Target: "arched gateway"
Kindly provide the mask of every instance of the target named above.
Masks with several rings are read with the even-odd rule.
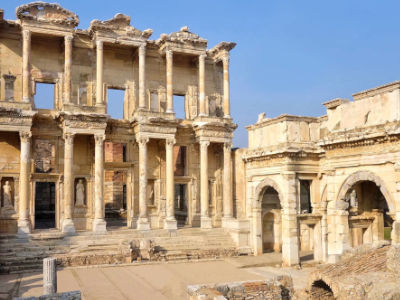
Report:
[[[390,239],[390,234],[393,221],[391,212],[394,212],[394,204],[389,192],[381,178],[375,174],[369,171],[361,171],[351,174],[344,182],[339,191],[336,205],[336,209],[348,211],[348,231],[347,242],[349,246],[354,247],[364,244],[368,244],[385,239]]]

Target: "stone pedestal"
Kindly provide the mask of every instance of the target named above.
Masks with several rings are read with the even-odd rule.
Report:
[[[171,219],[166,218],[164,221],[164,229],[171,230],[177,230],[177,222],[175,218]]]
[[[62,223],[61,224],[61,229],[63,233],[71,234],[75,233],[75,227],[73,222],[72,219],[63,219]]]
[[[43,260],[43,294],[46,295],[53,294],[57,293],[57,281],[56,262],[56,258],[46,258],[44,259]]]
[[[106,221],[103,219],[94,219],[92,225],[92,231],[98,233],[103,233],[107,232],[106,225]]]
[[[212,219],[210,217],[206,216],[201,216],[201,220],[200,218],[201,224],[201,228],[204,229],[211,229],[212,227]]]
[[[146,231],[150,230],[150,224],[148,218],[139,218],[137,222],[137,229],[139,230]]]

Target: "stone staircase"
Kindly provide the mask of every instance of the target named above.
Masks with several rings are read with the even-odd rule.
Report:
[[[95,234],[91,232],[80,232],[72,236],[66,236],[57,231],[51,231],[35,232],[26,239],[20,239],[13,235],[0,235],[0,274],[41,271],[43,258],[51,256],[57,257],[58,266],[69,266],[134,263],[145,260],[158,261],[174,261],[206,259],[213,259],[221,257],[241,255],[230,235],[223,228],[214,228],[210,230],[203,230],[199,228],[184,228],[176,231],[158,230],[153,230],[146,232],[130,229],[124,229],[109,231],[105,234]],[[145,240],[150,242],[149,256],[142,257],[139,245]]]

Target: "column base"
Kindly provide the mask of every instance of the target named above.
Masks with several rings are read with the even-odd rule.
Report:
[[[200,222],[201,220],[201,228],[204,229],[211,229],[212,227],[212,221],[210,217],[203,217],[202,215]]]
[[[62,223],[61,229],[63,233],[71,234],[75,233],[75,229],[74,224],[72,220],[73,219],[64,219]]]
[[[28,237],[26,236],[31,232],[31,228],[29,220],[18,220],[18,231],[17,236],[20,238]]]
[[[31,101],[31,99],[26,97],[23,97],[22,100],[22,102],[26,103],[30,103]]]
[[[146,231],[150,230],[150,224],[147,218],[139,218],[137,224],[137,229],[139,230]]]
[[[232,222],[235,220],[233,217],[222,217],[221,222],[222,220],[222,227],[225,228],[232,228],[233,226]]]
[[[282,264],[285,268],[286,267],[298,266],[300,263],[299,250],[299,246],[297,241],[297,237],[293,237],[291,238],[287,238],[287,240],[282,242]]]
[[[106,221],[103,219],[94,219],[92,225],[92,231],[98,233],[105,233],[107,232],[106,225]]]
[[[177,230],[177,222],[175,218],[169,218],[171,219],[166,218],[164,221],[164,229],[171,230]]]

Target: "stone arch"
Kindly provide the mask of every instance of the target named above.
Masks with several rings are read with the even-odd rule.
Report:
[[[281,205],[282,207],[283,195],[277,183],[273,180],[269,178],[266,178],[260,182],[257,186],[255,190],[255,195],[256,207],[262,208],[261,207],[262,203],[261,199],[262,201],[263,192],[264,192],[266,188],[271,187],[278,193],[279,199],[281,203]]]
[[[380,190],[386,201],[390,211],[395,213],[395,206],[391,196],[382,179],[378,176],[372,172],[368,171],[358,171],[348,176],[341,186],[336,201],[336,208],[340,208],[340,203],[346,202],[345,201],[346,194],[353,185],[359,182],[364,181],[370,181],[375,183]]]

